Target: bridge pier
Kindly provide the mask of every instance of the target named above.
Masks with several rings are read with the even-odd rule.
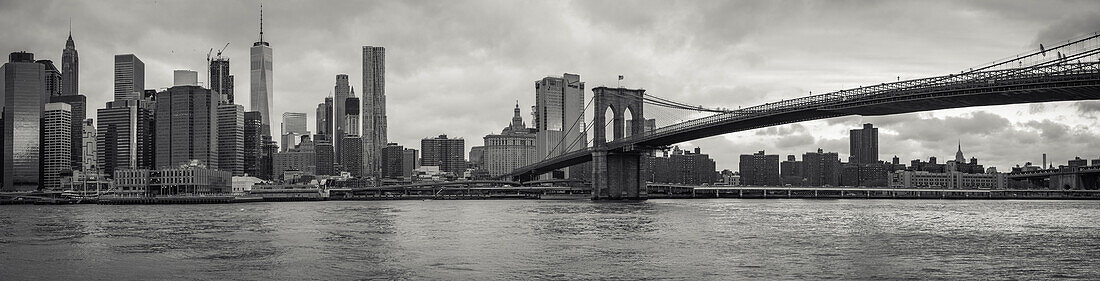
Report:
[[[594,151],[592,169],[592,195],[594,200],[642,200],[647,199],[646,184],[642,176],[642,153],[636,151],[624,152]]]
[[[646,184],[642,174],[642,151],[635,148],[634,143],[623,146],[608,146],[608,140],[620,140],[628,135],[636,137],[646,133],[644,126],[645,121],[643,101],[644,89],[634,89],[597,87],[593,89],[594,107],[592,161],[592,199],[597,200],[643,200],[647,198]],[[630,126],[626,127],[626,112],[630,113]],[[611,125],[611,136],[607,135],[607,125]],[[612,114],[611,120],[607,119],[606,113]]]

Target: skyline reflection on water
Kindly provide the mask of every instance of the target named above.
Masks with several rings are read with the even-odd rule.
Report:
[[[653,200],[629,203],[615,202],[505,200],[477,201],[337,201],[206,205],[52,206],[18,205],[0,207],[0,280],[85,279],[220,279],[243,280],[357,279],[913,279],[973,279],[1100,278],[1093,261],[1100,257],[1100,203],[1091,201],[837,200]]]

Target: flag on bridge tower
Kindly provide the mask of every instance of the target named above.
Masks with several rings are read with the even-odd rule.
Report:
[[[617,87],[621,88],[621,82],[624,78],[624,75],[620,75],[618,76]]]

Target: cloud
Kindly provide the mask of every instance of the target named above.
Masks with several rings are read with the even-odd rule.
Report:
[[[1077,109],[1079,113],[1092,116],[1093,115],[1100,111],[1100,101],[1081,101],[1079,102],[1075,102],[1074,105]]]
[[[1100,32],[1100,14],[1093,10],[1086,14],[1076,14],[1064,15],[1063,19],[1056,21],[1052,24],[1038,33],[1034,41],[1036,45],[1041,43],[1050,46],[1064,42],[1071,39],[1096,32]]]
[[[757,130],[753,133],[756,135],[763,136],[769,135],[774,136],[786,136],[798,133],[805,133],[806,129],[803,125],[799,124],[790,124],[788,125],[784,125],[765,128]]]
[[[1025,126],[1039,130],[1042,134],[1040,136],[1047,140],[1054,142],[1062,141],[1069,131],[1069,127],[1063,124],[1056,123],[1049,120],[1043,120],[1041,121],[1031,121],[1024,123]]]
[[[776,142],[776,147],[782,149],[788,149],[801,147],[813,144],[815,140],[815,137],[806,134],[799,134],[795,135],[791,135],[782,137]]]
[[[647,93],[690,104],[734,108],[896,80],[941,75],[1035,48],[1031,41],[1057,41],[1095,30],[1100,2],[978,1],[974,2],[752,1],[533,1],[472,0],[468,1],[361,1],[345,2],[271,1],[264,4],[264,35],[274,50],[274,117],[286,112],[307,112],[312,120],[315,106],[332,92],[336,74],[347,73],[361,98],[361,46],[386,46],[386,87],[390,141],[416,148],[421,138],[443,133],[467,139],[467,146],[480,145],[482,136],[507,126],[517,99],[528,124],[534,98],[533,81],[549,75],[578,72],[588,88],[618,85],[617,75],[627,76],[621,86],[647,89]],[[34,52],[37,58],[59,60],[70,18],[81,61],[81,91],[88,95],[90,117],[112,97],[113,54],[133,53],[146,62],[147,88],[169,87],[173,68],[203,71],[207,52],[230,43],[225,53],[231,58],[238,102],[249,108],[248,48],[258,39],[258,1],[41,1],[0,1],[0,50]],[[975,112],[946,115],[910,114],[876,117],[853,116],[784,126],[693,141],[714,157],[721,167],[735,167],[737,155],[761,150],[798,154],[818,148],[847,154],[847,131],[869,121],[882,129],[883,155],[899,153],[903,158],[952,153],[959,137],[975,152],[1009,164],[1033,149],[1054,150],[1047,142],[1065,141],[1063,151],[1084,151],[1097,146],[1086,129],[1097,124],[1057,110],[1024,110],[1020,117],[984,108]],[[646,108],[646,116],[664,124],[696,115]],[[1077,102],[1077,113],[1100,112],[1096,102]],[[1043,120],[1067,125],[1060,134],[1057,126],[1044,125]]]

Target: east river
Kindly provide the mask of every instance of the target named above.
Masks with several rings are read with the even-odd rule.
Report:
[[[146,280],[167,279],[208,280],[268,280],[435,279],[482,280],[668,279],[689,280],[774,279],[1051,279],[1100,279],[1100,201],[780,200],[717,199],[713,200],[652,200],[634,203],[512,200],[486,201],[346,201],[198,205],[58,206],[14,205],[0,206],[0,280]]]

